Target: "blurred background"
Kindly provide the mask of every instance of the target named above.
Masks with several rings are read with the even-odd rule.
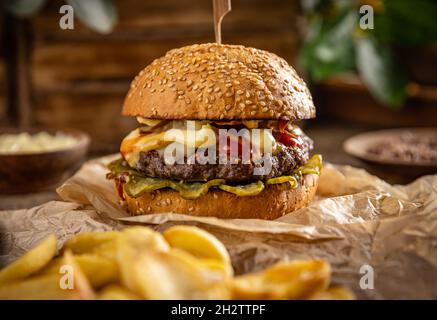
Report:
[[[317,119],[304,122],[305,131],[315,140],[317,151],[331,162],[361,166],[366,165],[345,153],[341,145],[346,138],[360,132],[378,128],[420,126],[437,127],[437,0],[232,0],[232,11],[223,19],[222,34],[224,43],[252,46],[274,52],[284,58],[304,76],[309,84],[318,109]],[[1,0],[0,25],[0,127],[17,127],[24,128],[32,126],[77,128],[91,135],[90,157],[117,152],[121,139],[136,125],[135,120],[119,116],[123,100],[132,79],[143,67],[170,49],[196,43],[214,41],[212,0],[142,0]],[[69,3],[74,9],[74,30],[63,30],[60,26],[60,7]],[[369,20],[360,9],[364,4],[371,7],[374,19]],[[403,180],[389,174],[386,178],[394,182]]]

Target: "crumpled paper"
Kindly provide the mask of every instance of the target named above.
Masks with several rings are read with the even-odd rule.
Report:
[[[53,201],[31,209],[0,212],[0,265],[4,265],[14,260],[50,233],[56,233],[61,243],[76,233],[94,230],[102,231],[124,228],[133,224],[147,224],[160,231],[174,224],[190,224],[197,225],[213,233],[224,243],[230,252],[236,274],[259,270],[279,260],[304,259],[325,259],[331,263],[333,270],[332,282],[351,288],[360,299],[437,299],[437,175],[425,176],[406,186],[393,186],[361,169],[345,166],[326,164],[322,173],[317,198],[307,207],[273,221],[250,219],[220,219],[208,217],[195,217],[173,213],[130,217],[119,202],[111,182],[105,179],[106,165],[115,156],[109,156],[88,162],[56,191],[64,201]]]

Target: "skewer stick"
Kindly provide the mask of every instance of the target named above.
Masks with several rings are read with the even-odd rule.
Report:
[[[221,34],[221,23],[224,17],[227,13],[231,11],[231,0],[213,0],[214,21],[214,25],[215,37],[217,43],[220,44],[222,43]]]

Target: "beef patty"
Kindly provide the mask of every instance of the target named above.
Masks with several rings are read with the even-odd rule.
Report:
[[[277,154],[271,156],[271,171],[263,175],[254,175],[254,168],[264,166],[261,164],[252,162],[245,164],[219,164],[217,159],[217,164],[200,164],[196,162],[195,164],[182,164],[166,165],[162,153],[155,150],[150,151],[146,153],[142,152],[140,154],[139,160],[135,169],[151,177],[179,180],[201,180],[224,179],[228,182],[242,182],[254,180],[262,180],[280,176],[290,174],[298,167],[304,164],[309,158],[309,154],[313,147],[313,143],[311,139],[306,136],[302,136],[303,142],[302,148],[296,149],[281,144],[281,151]]]

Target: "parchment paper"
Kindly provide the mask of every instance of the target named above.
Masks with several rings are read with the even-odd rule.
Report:
[[[50,233],[57,233],[61,243],[73,235],[84,231],[120,229],[138,223],[150,225],[159,231],[175,224],[190,224],[197,225],[215,234],[226,246],[230,252],[235,270],[238,274],[262,269],[278,260],[319,258],[328,260],[333,268],[333,283],[344,285],[352,289],[358,298],[369,299],[421,298],[437,299],[437,175],[425,176],[406,186],[392,186],[361,169],[345,166],[326,164],[321,176],[318,196],[308,207],[273,221],[192,217],[174,213],[130,217],[119,203],[111,182],[105,179],[106,165],[114,156],[109,156],[87,162],[76,174],[59,188],[58,192],[63,201],[53,201],[31,209],[12,211],[0,211],[0,264],[4,265],[14,260]],[[373,289],[363,289],[359,281],[369,284],[369,267],[373,269],[374,283]]]

